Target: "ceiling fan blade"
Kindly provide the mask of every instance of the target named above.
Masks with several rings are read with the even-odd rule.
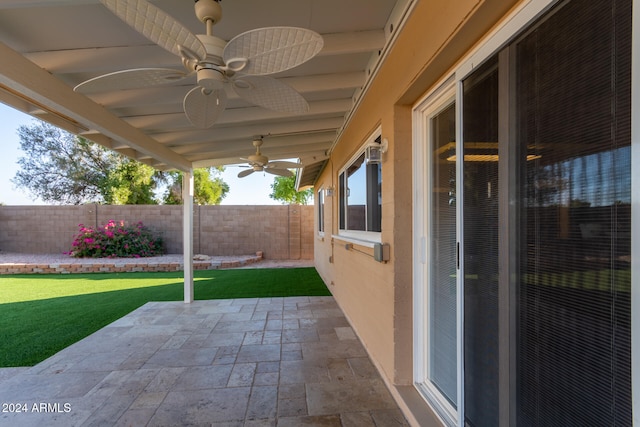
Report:
[[[233,80],[232,87],[239,96],[255,105],[272,110],[285,113],[300,114],[309,111],[309,106],[306,100],[295,90],[289,86],[274,78],[263,76],[243,76]]]
[[[323,38],[317,33],[308,29],[293,27],[266,27],[252,30],[239,34],[228,42],[223,52],[223,59],[226,65],[235,71],[241,71],[246,74],[261,75],[276,73],[295,67],[307,61],[319,53],[323,46]]]
[[[157,7],[144,0],[100,0],[106,7],[123,21],[155,43],[178,56],[181,56],[180,45],[195,53],[201,59],[206,58],[207,53],[205,47],[201,41],[185,27],[169,15]]]
[[[304,165],[300,163],[284,161],[274,161],[268,163],[267,167],[271,168],[282,169],[295,169],[304,167]]]
[[[264,168],[264,171],[271,174],[287,177],[289,177],[293,176],[293,174],[290,170],[286,169],[266,168]]]
[[[248,170],[244,170],[240,172],[239,172],[237,176],[240,178],[247,176],[253,173],[255,171],[252,169],[246,169]]]
[[[211,127],[215,122],[220,114],[225,108],[227,100],[225,89],[208,91],[198,86],[188,92],[184,99],[183,103],[184,111],[189,121],[196,127],[204,129]]]
[[[156,68],[139,68],[119,71],[95,77],[79,84],[73,90],[81,93],[93,93],[107,91],[133,89],[172,83],[183,79],[189,76],[190,74],[172,69]]]

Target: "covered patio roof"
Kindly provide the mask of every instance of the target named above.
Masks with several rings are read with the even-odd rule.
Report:
[[[281,0],[269,2],[264,0],[222,1],[223,19],[213,27],[213,34],[227,41],[240,33],[261,27],[288,26],[307,28],[323,35],[324,45],[318,56],[297,67],[271,76],[297,90],[309,104],[308,112],[297,114],[277,112],[253,105],[227,89],[228,104],[213,126],[207,129],[195,128],[184,115],[182,102],[185,95],[197,83],[194,76],[161,86],[103,91],[89,94],[74,92],[75,86],[96,76],[132,68],[157,67],[184,70],[180,58],[157,45],[122,21],[97,0],[0,0],[0,101],[17,109],[159,169],[176,169],[186,171],[199,167],[244,163],[242,158],[254,153],[253,138],[264,136],[262,153],[272,160],[296,158],[304,165],[298,179],[299,188],[313,185],[329,154],[386,54],[414,1],[410,0]],[[205,26],[194,15],[194,1],[156,0],[151,2],[195,34],[205,33]]]

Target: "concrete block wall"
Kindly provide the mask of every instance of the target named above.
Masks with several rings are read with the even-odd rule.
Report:
[[[240,255],[249,252],[263,251],[265,259],[301,259],[297,257],[291,258],[291,252],[295,253],[296,248],[290,248],[288,239],[289,233],[289,215],[293,207],[287,206],[262,206],[258,208],[254,206],[227,206],[220,210],[218,206],[199,206],[200,246],[194,246],[194,250],[213,255]]]
[[[297,206],[302,208],[300,217],[300,259],[314,259],[314,240],[317,233],[316,230],[314,221],[315,217],[315,206]]]
[[[182,253],[182,206],[156,205],[129,205],[123,206],[90,204],[78,206],[0,206],[0,251],[24,253],[62,253],[70,250],[72,241],[79,231],[78,224],[95,227],[100,226],[111,220],[133,223],[141,221],[147,226],[161,233],[168,253]],[[262,250],[264,259],[313,259],[313,206],[282,205],[278,206],[194,206],[194,253],[216,256],[253,254]]]
[[[38,253],[61,253],[70,250],[72,242],[79,231],[78,223],[90,225],[94,222],[88,206],[0,206],[0,250],[7,252]]]

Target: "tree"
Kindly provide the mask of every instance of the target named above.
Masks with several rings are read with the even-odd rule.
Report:
[[[313,190],[312,188],[302,191],[295,191],[295,183],[297,174],[297,170],[291,177],[276,176],[271,186],[272,191],[269,197],[275,200],[278,200],[288,204],[297,204],[306,205],[313,198]]]
[[[12,180],[13,183],[28,190],[31,194],[49,203],[70,204],[95,203],[118,204],[158,204],[154,191],[161,185],[166,183],[168,187],[163,200],[167,204],[182,204],[182,195],[181,190],[182,172],[159,172],[149,166],[105,148],[84,138],[73,135],[45,122],[36,122],[30,126],[19,126],[18,131],[21,149],[25,154],[17,160],[21,168]],[[194,170],[195,188],[194,201],[199,204],[219,204],[229,191],[228,185],[217,175],[225,169],[219,168],[198,169]]]
[[[108,174],[110,167],[117,159],[117,154],[109,151],[83,138],[72,135],[44,122],[37,122],[30,126],[20,126],[18,130],[21,150],[26,154],[18,159],[18,164],[22,167],[11,181],[18,186],[27,189],[30,193],[46,202],[65,204],[77,204],[102,200],[101,192],[104,181]]]
[[[30,126],[19,126],[18,131],[20,145],[24,155],[17,160],[21,168],[11,181],[18,186],[27,189],[30,193],[46,202],[64,204],[98,203],[117,204],[157,204],[153,192],[164,179],[163,174],[146,165],[103,147],[84,138],[73,135],[45,122],[35,122]]]
[[[117,205],[134,204],[157,204],[154,193],[158,183],[164,179],[161,173],[150,166],[141,163],[131,159],[124,159],[109,171],[106,178],[101,186],[101,192],[105,203]]]
[[[198,205],[219,205],[229,191],[229,186],[222,179],[219,174],[225,170],[222,166],[215,168],[199,168],[194,170],[194,202]],[[168,175],[171,182],[168,186],[163,198],[163,203],[168,204],[182,204],[182,178],[183,174],[180,172],[169,172]]]

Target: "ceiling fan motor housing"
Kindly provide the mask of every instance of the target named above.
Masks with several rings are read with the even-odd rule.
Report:
[[[269,160],[266,156],[259,154],[254,154],[256,155],[251,155],[247,158],[252,164],[256,164],[263,165],[267,164]]]

